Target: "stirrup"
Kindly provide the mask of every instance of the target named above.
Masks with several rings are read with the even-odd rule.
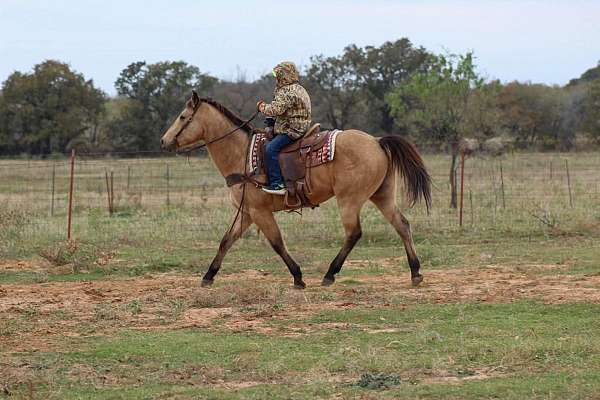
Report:
[[[277,195],[285,195],[287,191],[285,187],[277,188],[278,189],[267,187],[263,187],[262,190],[267,193]]]

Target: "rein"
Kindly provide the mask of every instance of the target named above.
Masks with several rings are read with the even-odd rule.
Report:
[[[217,142],[226,138],[241,129],[245,127],[256,118],[260,111],[256,111],[249,119],[244,121],[243,123],[219,137],[213,140],[196,145],[183,151],[178,151],[177,154],[188,154],[195,150],[205,147],[210,144]],[[241,181],[238,183],[243,183],[240,203],[235,216],[227,232],[230,235],[239,217],[241,217],[240,224],[240,230],[243,226],[243,211],[246,194],[246,185],[247,181]],[[200,99],[194,108],[192,113],[179,130],[174,137],[174,140],[177,141],[177,139],[191,123],[197,111],[202,103],[202,99]],[[250,145],[252,144],[250,140],[246,154],[246,159],[244,165],[244,171],[243,176],[247,177],[248,175],[247,171]],[[226,181],[230,187],[229,183],[231,178],[226,176]],[[257,181],[252,182],[258,187]],[[232,174],[234,175],[238,175],[242,176],[242,174]]]
[[[219,137],[210,141],[195,145],[192,147],[185,150],[175,152],[178,154],[188,154],[193,151],[207,146],[208,145],[219,141],[224,139],[232,134],[245,127],[256,118],[260,111],[256,111],[248,120],[246,120],[240,125],[230,131]],[[194,108],[192,113],[179,130],[174,136],[174,140],[177,141],[177,139],[184,131],[189,125],[192,121],[197,111],[202,103],[201,99]]]

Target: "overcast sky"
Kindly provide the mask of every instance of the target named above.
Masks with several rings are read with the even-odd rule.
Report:
[[[30,71],[33,65],[49,58],[65,61],[110,94],[115,94],[114,81],[122,69],[134,61],[184,60],[217,77],[231,79],[242,69],[251,80],[269,71],[280,60],[291,60],[301,65],[308,64],[311,54],[338,55],[348,43],[379,46],[386,41],[407,37],[415,44],[436,52],[447,50],[453,52],[475,51],[480,69],[486,76],[507,81],[515,80],[564,84],[600,61],[600,0],[593,0],[487,1],[483,0],[461,1],[446,0],[412,1],[373,0],[313,1],[278,1],[106,0],[0,0],[0,81],[4,81],[13,70]]]

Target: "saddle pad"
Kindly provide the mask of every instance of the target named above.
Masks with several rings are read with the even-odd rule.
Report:
[[[335,144],[337,135],[343,131],[336,129],[328,133],[327,141],[322,148],[315,151],[311,151],[310,156],[312,166],[316,166],[322,164],[333,161],[335,153]],[[254,134],[251,139],[249,162],[249,170],[256,174],[261,172],[257,170],[259,166],[259,149],[267,139],[266,137],[266,133],[259,132]],[[261,162],[261,167],[265,164]]]

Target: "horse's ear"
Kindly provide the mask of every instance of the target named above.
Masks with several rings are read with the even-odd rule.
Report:
[[[192,104],[194,108],[199,104],[200,100],[200,99],[196,91],[194,90],[192,90],[192,96],[191,101],[192,99]]]

